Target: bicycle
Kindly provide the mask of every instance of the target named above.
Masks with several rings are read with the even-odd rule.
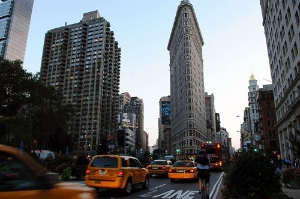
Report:
[[[202,199],[206,199],[206,185],[205,181],[206,183],[205,179],[203,179],[202,184],[201,198]]]

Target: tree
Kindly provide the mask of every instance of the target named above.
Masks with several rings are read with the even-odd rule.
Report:
[[[25,143],[25,150],[40,149],[47,149],[55,151],[64,151],[67,146],[71,152],[72,150],[72,137],[68,133],[68,124],[71,120],[74,114],[74,108],[70,105],[62,105],[62,95],[60,90],[57,90],[53,87],[44,85],[40,78],[39,74],[34,75],[25,71],[22,67],[22,62],[18,60],[14,61],[10,61],[0,58],[0,104],[5,105],[6,109],[1,109],[0,116],[0,141],[5,144],[18,147],[22,141]]]
[[[241,199],[256,198],[267,198],[278,199],[285,198],[281,188],[280,178],[280,174],[275,172],[277,167],[271,163],[268,157],[261,153],[252,151],[250,152],[242,152],[237,156],[235,160],[225,171],[225,175],[223,183],[224,187],[221,191],[224,198],[237,198]]]

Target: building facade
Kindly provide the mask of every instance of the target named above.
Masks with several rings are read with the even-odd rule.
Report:
[[[26,47],[30,23],[34,0],[1,0],[0,3],[0,56],[6,59],[13,61],[18,59],[24,61]]]
[[[160,116],[158,120],[158,149],[160,149],[164,151],[165,155],[171,155],[171,113],[170,96],[163,96],[165,97],[161,97],[159,103],[159,116]]]
[[[120,112],[119,119],[118,139],[118,148],[119,152],[130,155],[137,152],[135,147],[136,145],[136,117],[135,113],[128,113]]]
[[[172,109],[171,114],[171,150],[172,155],[176,155],[176,149],[180,151],[180,158],[187,158],[198,153],[201,143],[208,140],[207,135],[205,105],[204,77],[203,72],[203,66],[202,47],[204,43],[193,6],[189,0],[182,0],[177,10],[170,37],[167,49],[169,50],[170,58],[170,64],[171,105]]]
[[[250,77],[249,81],[248,92],[248,99],[249,113],[250,119],[248,120],[249,122],[250,128],[249,128],[251,136],[255,135],[254,134],[254,131],[255,123],[257,123],[259,119],[258,116],[258,107],[256,98],[256,94],[259,88],[258,83],[257,85],[257,81],[255,78],[253,74]],[[252,136],[251,139],[253,138]]]
[[[264,85],[262,86],[264,87],[259,89],[256,96],[257,100],[259,117],[259,122],[256,123],[255,128],[255,134],[259,134],[253,138],[255,139],[255,144],[258,149],[262,149],[265,150],[267,154],[271,155],[272,154],[276,154],[280,153],[279,144],[278,134],[276,126],[275,127],[276,121],[276,115],[274,101],[273,89],[273,85]]]
[[[291,150],[291,144],[288,139],[290,135],[295,133],[295,129],[300,129],[300,55],[299,57],[300,41],[299,37],[300,31],[300,1],[293,0],[287,1],[276,1],[260,0],[265,36],[269,59],[269,65],[271,73],[272,82],[274,86],[273,92],[275,104],[278,133],[280,145],[280,154],[282,158],[289,158],[293,159],[293,154]]]
[[[130,102],[129,104],[125,104],[123,110],[124,113],[135,113],[136,117],[136,139],[135,148],[138,153],[141,151],[146,151],[147,147],[145,144],[147,142],[143,132],[144,132],[144,104],[143,100],[137,97],[131,97]]]
[[[41,77],[44,83],[48,86],[53,86],[57,89],[62,90],[64,104],[72,104],[75,109],[75,116],[69,127],[69,133],[73,135],[73,153],[79,155],[84,155],[95,154],[99,144],[107,146],[109,151],[113,151],[116,147],[117,143],[116,134],[118,127],[118,117],[120,69],[121,50],[118,46],[118,42],[114,39],[114,32],[110,30],[110,23],[106,20],[96,11],[84,13],[81,21],[77,23],[49,30],[45,35],[41,68]]]
[[[213,94],[209,95],[207,94],[209,93],[205,93],[205,98],[206,116],[207,134],[207,140],[212,142],[216,142],[216,124],[215,111],[214,100],[214,96]]]

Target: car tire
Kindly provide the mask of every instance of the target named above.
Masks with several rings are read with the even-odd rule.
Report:
[[[143,189],[148,189],[149,185],[149,176],[147,175],[144,182],[142,186]]]
[[[175,179],[171,179],[170,177],[170,182],[175,182]]]
[[[123,191],[126,195],[130,195],[130,194],[132,190],[132,183],[131,179],[128,179],[124,188]]]

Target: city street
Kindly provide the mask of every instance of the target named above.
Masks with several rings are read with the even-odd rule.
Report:
[[[160,199],[164,198],[173,199],[195,199],[200,198],[198,191],[198,182],[194,181],[178,181],[172,182],[166,177],[157,176],[153,176],[150,180],[150,184],[149,189],[142,189],[138,187],[133,190],[130,196],[126,196],[119,191],[113,190],[100,190],[98,199],[119,199],[132,198],[136,199],[141,198],[139,199],[146,198],[155,198]],[[221,172],[211,172],[211,178],[210,198],[212,199],[216,198],[216,195],[218,190],[221,177],[224,174]]]

